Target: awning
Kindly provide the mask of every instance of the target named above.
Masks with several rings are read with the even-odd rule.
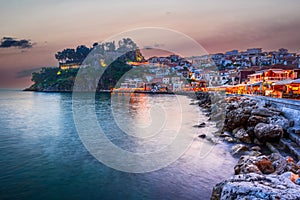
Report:
[[[284,74],[285,72],[281,70],[277,70],[277,71],[274,70],[273,72],[277,74]]]
[[[293,80],[287,79],[288,80],[279,81],[272,84],[272,85],[276,86],[277,85],[284,85],[291,84]]]
[[[250,76],[258,76],[264,74],[261,72],[259,73],[258,73],[247,75]]]
[[[262,82],[255,82],[257,83],[248,84],[251,86],[258,86],[262,84]]]
[[[300,77],[299,79],[294,80],[290,83],[295,84],[300,84]]]

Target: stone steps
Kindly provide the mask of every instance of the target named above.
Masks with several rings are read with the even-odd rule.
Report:
[[[280,143],[294,155],[295,155],[295,156],[299,161],[300,159],[300,146],[296,143],[290,139],[282,138],[281,137]]]
[[[297,146],[300,146],[300,135],[293,133],[289,133],[289,138],[294,142],[299,145]]]

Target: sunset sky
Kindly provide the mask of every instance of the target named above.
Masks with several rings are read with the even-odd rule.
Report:
[[[251,47],[261,47],[267,50],[275,50],[281,47],[287,48],[293,52],[300,53],[300,5],[299,0],[204,0],[169,0],[157,1],[133,0],[129,1],[119,0],[104,1],[100,0],[23,0],[13,0],[7,1],[1,0],[0,13],[0,38],[11,38],[10,43],[1,43],[0,50],[0,87],[11,85],[18,87],[26,87],[30,82],[30,77],[26,76],[34,69],[45,66],[57,66],[57,62],[54,57],[55,52],[68,47],[75,47],[82,44],[89,46],[95,42],[104,40],[115,34],[135,28],[144,27],[163,27],[176,30],[190,36],[198,42],[210,53],[222,52],[234,49],[244,50]],[[27,73],[16,73],[27,69]]]

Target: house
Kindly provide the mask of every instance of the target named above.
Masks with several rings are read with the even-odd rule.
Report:
[[[162,83],[165,84],[169,84],[170,82],[170,78],[169,77],[165,77],[162,79]]]
[[[174,85],[174,83],[179,83],[181,81],[180,77],[171,77],[171,81]]]
[[[250,83],[262,82],[266,81],[267,82],[275,82],[284,80],[293,78],[289,76],[290,72],[289,70],[275,69],[267,69],[269,70],[265,70],[259,71],[255,73],[248,76],[250,80]]]
[[[180,91],[182,90],[182,84],[180,83],[174,83],[173,86],[173,92]]]

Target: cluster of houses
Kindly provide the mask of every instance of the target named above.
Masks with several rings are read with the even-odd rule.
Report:
[[[225,90],[229,93],[248,94],[257,94],[281,97],[300,96],[300,56],[295,53],[290,53],[287,49],[281,48],[277,51],[271,51],[267,52],[262,50],[262,48],[252,48],[241,52],[237,50],[233,50],[225,53],[221,53],[183,58],[178,55],[172,55],[165,57],[152,57],[147,60],[131,62],[127,62],[134,68],[142,68],[144,72],[137,76],[127,77],[118,86],[120,90],[133,89],[160,91],[221,90]],[[59,66],[62,69],[78,68],[78,63],[65,63]]]
[[[247,94],[253,94],[270,96],[280,98],[296,98],[296,99],[300,98],[300,68],[295,66],[281,65],[272,65],[274,66],[259,68],[261,69],[254,70],[254,68],[250,68],[247,70],[241,70],[239,73],[240,79],[239,77],[240,83],[235,85],[230,85],[225,88],[228,93]]]

